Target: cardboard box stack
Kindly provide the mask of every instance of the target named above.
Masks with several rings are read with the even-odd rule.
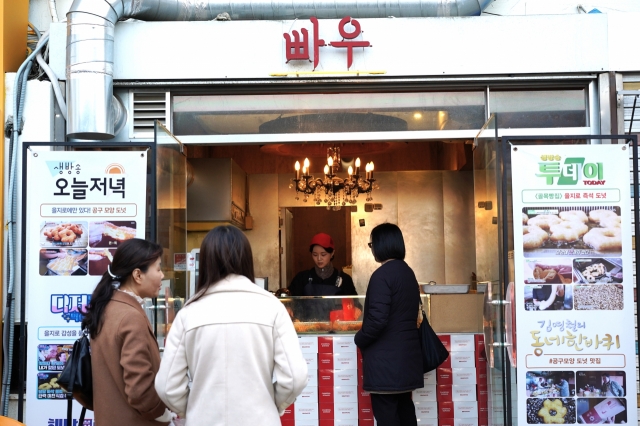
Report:
[[[309,383],[303,392],[281,418],[282,426],[372,426],[376,424],[372,411],[370,394],[363,389],[362,355],[353,342],[353,335],[333,336],[299,336],[300,344],[309,368]],[[487,361],[483,334],[438,334],[450,353],[449,358],[437,369],[424,375],[424,388],[415,390],[412,394],[419,426],[488,426]]]
[[[436,371],[438,415],[438,426],[488,426],[487,393],[487,368],[483,334],[442,334],[438,336],[450,352],[450,356]]]

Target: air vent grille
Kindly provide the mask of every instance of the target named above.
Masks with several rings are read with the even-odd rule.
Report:
[[[154,123],[157,119],[166,126],[169,121],[168,113],[169,109],[168,100],[169,99],[168,92],[132,92],[133,106],[133,138],[153,138],[154,134]]]

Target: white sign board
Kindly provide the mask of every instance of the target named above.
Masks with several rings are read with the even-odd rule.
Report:
[[[74,342],[80,336],[82,316],[95,286],[106,271],[116,249],[125,239],[145,237],[146,183],[147,155],[144,151],[104,152],[37,151],[27,153],[26,165],[26,257],[25,261],[28,305],[28,319],[26,424],[30,426],[52,426],[65,424],[67,404],[64,393],[56,381],[68,358]],[[74,420],[79,417],[81,407],[74,401]],[[92,412],[88,410],[85,425],[93,425]]]
[[[516,321],[517,325],[518,424],[596,424],[600,423],[637,424],[634,318],[634,294],[629,169],[629,147],[625,145],[577,145],[523,146],[511,146],[512,169]]]

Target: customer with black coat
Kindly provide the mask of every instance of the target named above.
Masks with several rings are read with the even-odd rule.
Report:
[[[385,223],[375,227],[371,232],[369,246],[372,250],[375,260],[382,265],[371,275],[366,295],[362,328],[355,336],[355,342],[362,352],[363,360],[364,390],[370,392],[374,416],[379,426],[416,426],[417,422],[411,391],[424,386],[420,339],[416,321],[420,304],[420,294],[418,282],[412,269],[404,262],[405,246],[401,230],[395,224]]]

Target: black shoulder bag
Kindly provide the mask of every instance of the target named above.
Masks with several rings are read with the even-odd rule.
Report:
[[[421,302],[420,305],[420,310],[422,314],[422,321],[419,328],[423,365],[423,374],[433,370],[434,370],[448,358],[449,352],[438,337],[428,322],[426,315]]]
[[[78,424],[82,426],[87,409],[93,410],[93,392],[91,362],[90,344],[87,331],[85,330],[80,338],[74,343],[71,355],[60,375],[57,382],[63,390],[69,393],[67,412],[67,424],[72,425],[72,400],[75,399],[83,406]]]

